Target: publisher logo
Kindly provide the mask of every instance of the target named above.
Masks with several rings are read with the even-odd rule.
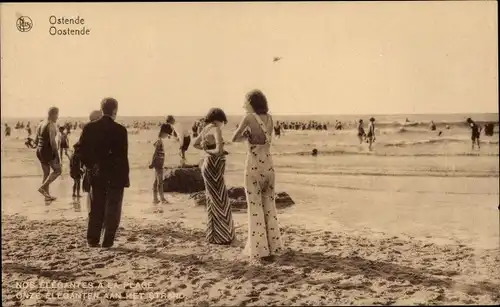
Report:
[[[17,29],[21,32],[27,32],[31,30],[33,26],[33,23],[29,16],[22,16],[18,18],[16,23]]]

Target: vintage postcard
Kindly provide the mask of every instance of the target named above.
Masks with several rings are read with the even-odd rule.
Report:
[[[500,304],[500,249],[498,70],[498,5],[496,1],[389,1],[365,2],[241,2],[103,3],[0,3],[1,88],[2,306],[222,306],[449,305]]]

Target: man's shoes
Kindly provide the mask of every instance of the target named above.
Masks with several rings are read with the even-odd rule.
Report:
[[[100,245],[99,243],[92,242],[88,242],[88,246],[92,248],[96,248],[101,246]]]
[[[114,244],[114,242],[103,242],[102,247],[105,248],[111,248]]]

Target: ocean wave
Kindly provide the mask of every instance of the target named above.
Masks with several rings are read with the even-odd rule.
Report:
[[[449,138],[441,138],[437,139],[431,139],[415,141],[399,141],[399,142],[383,144],[383,146],[388,147],[400,147],[420,145],[432,144],[453,143],[468,144],[472,141],[469,140]],[[499,140],[481,140],[481,144],[497,145],[499,144]]]
[[[338,149],[340,150],[330,150],[318,151],[318,156],[325,156],[348,155],[373,156],[398,157],[428,157],[451,156],[499,156],[499,153],[478,153],[466,152],[444,153],[412,153],[390,152],[377,152],[375,151],[371,152],[359,151],[359,152],[344,150]],[[298,151],[294,152],[274,152],[273,154],[277,156],[311,156],[311,151]]]
[[[410,122],[398,122],[395,121],[391,122],[376,122],[376,127],[387,128],[422,128],[429,129],[431,123],[430,121]],[[466,123],[464,118],[464,121],[443,122],[445,121],[440,122],[434,121],[437,130],[447,128],[447,125],[450,129],[457,128],[468,128],[468,124]],[[500,123],[493,121],[476,121],[476,123],[482,126],[486,124],[491,123],[496,127],[498,127]]]

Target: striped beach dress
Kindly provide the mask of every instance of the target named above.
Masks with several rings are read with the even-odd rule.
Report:
[[[201,169],[206,191],[206,208],[208,217],[207,224],[206,237],[209,243],[218,244],[229,244],[235,239],[235,233],[230,203],[224,177],[226,161],[224,154],[217,155],[207,154],[202,164]],[[205,131],[201,131],[202,138],[206,139],[209,134]],[[216,144],[212,144],[208,149],[214,149]]]

